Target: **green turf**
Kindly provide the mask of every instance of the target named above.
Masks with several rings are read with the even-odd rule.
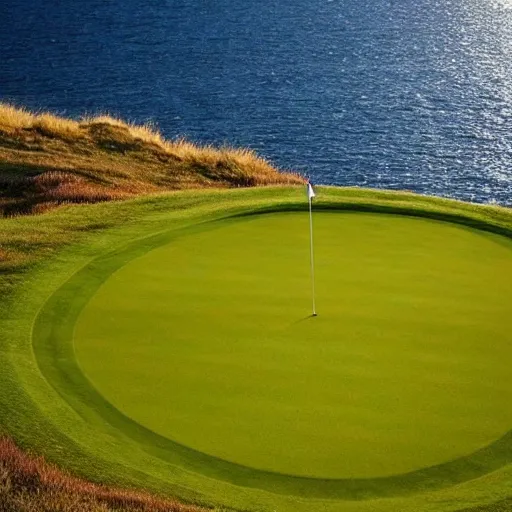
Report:
[[[510,305],[507,300],[512,291],[512,243],[503,246],[492,237],[444,223],[385,215],[320,213],[315,216],[317,263],[317,301],[321,316],[311,318],[307,214],[274,214],[217,225],[213,230],[183,237],[124,266],[105,283],[83,311],[75,330],[75,349],[81,367],[106,399],[129,417],[157,433],[199,451],[249,467],[282,473],[328,478],[364,478],[399,474],[445,462],[480,449],[506,433],[512,424],[512,374],[509,363],[512,358]]]
[[[223,509],[293,512],[319,511],[328,512],[447,512],[494,502],[506,503],[512,492],[512,431],[497,439],[499,427],[489,426],[488,435],[497,440],[460,458],[410,472],[373,478],[320,479],[293,477],[238,465],[189,448],[153,432],[112,406],[79,371],[72,344],[74,327],[82,311],[104,283],[106,288],[124,265],[132,265],[177,243],[183,244],[208,234],[213,221],[256,212],[305,209],[304,191],[293,187],[227,191],[191,191],[140,199],[128,202],[64,208],[41,216],[2,220],[0,227],[1,250],[27,255],[15,264],[0,265],[0,432],[7,432],[20,443],[73,472],[96,481],[136,487]],[[323,188],[317,198],[316,209],[382,212],[446,220],[504,235],[500,236],[462,229],[448,224],[431,223],[464,233],[474,241],[464,255],[468,256],[481,243],[509,250],[512,233],[512,213],[506,209],[479,206],[413,195],[351,189]],[[467,380],[478,380],[483,365],[491,364],[487,349],[494,347],[493,335],[488,335],[480,366],[467,366]],[[491,285],[482,286],[492,294],[492,287],[505,285],[498,266]],[[215,228],[217,233],[235,226],[221,221]],[[475,321],[483,320],[475,303],[471,315]],[[373,256],[377,258],[382,239],[374,243]],[[239,226],[258,220],[239,219]],[[203,438],[213,429],[205,424]],[[342,297],[344,304],[351,305],[350,297]],[[327,304],[319,301],[322,316]],[[317,269],[320,277],[323,265],[319,260]],[[447,355],[454,355],[457,349],[451,348]],[[485,384],[495,387],[494,379]],[[501,307],[512,306],[505,300]],[[348,276],[351,280],[365,276]]]

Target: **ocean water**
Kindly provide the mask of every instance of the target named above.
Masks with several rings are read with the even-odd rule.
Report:
[[[71,116],[107,112],[138,122],[153,121],[169,139],[184,136],[197,142],[251,147],[281,167],[304,173],[316,183],[401,189],[480,202],[512,205],[512,0],[258,0],[156,0],[152,1],[4,0],[0,3],[0,100]]]

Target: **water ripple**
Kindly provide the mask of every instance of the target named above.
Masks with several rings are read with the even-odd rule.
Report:
[[[0,18],[8,29],[0,31],[0,99],[74,116],[105,110],[138,121],[154,120],[168,137],[183,135],[199,142],[250,146],[285,168],[301,171],[320,183],[402,189],[475,201],[512,205],[512,0],[377,0],[362,3],[355,0],[262,0],[258,2],[167,0],[145,4],[132,0],[105,2],[99,0],[46,3],[29,0],[4,0],[0,6]]]

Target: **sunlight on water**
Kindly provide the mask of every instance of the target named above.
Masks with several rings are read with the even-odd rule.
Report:
[[[508,9],[512,9],[512,0],[494,0],[491,5],[492,5],[495,7],[500,7]]]
[[[120,10],[116,2],[94,2],[94,9],[77,0],[56,3],[51,9],[36,0],[2,0],[6,7],[3,24],[12,30],[0,31],[0,100],[12,101],[36,109],[48,108],[69,115],[106,111],[139,122],[154,121],[168,137],[184,136],[198,142],[248,146],[282,167],[305,173],[317,183],[399,189],[480,202],[494,202],[512,206],[512,0],[342,0],[261,0],[257,2],[187,0],[152,3],[151,9],[136,0],[125,0]]]

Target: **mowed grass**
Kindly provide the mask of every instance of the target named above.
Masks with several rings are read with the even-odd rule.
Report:
[[[318,317],[312,319],[309,274],[308,218],[306,213],[280,213],[215,224],[207,231],[182,237],[127,264],[106,281],[81,314],[75,330],[75,349],[80,366],[106,399],[131,418],[158,433],[198,451],[253,468],[304,476],[328,478],[364,478],[394,475],[450,461],[478,450],[505,434],[512,424],[511,330],[512,244],[497,237],[439,222],[387,215],[319,213],[315,215]]]
[[[76,319],[100,285],[122,265],[165,249],[171,242],[199,238],[199,230],[206,234],[211,222],[255,212],[301,210],[307,207],[303,188],[279,187],[249,190],[180,192],[117,203],[63,208],[40,216],[2,220],[0,224],[0,240],[2,245],[0,323],[0,431],[76,475],[107,484],[136,488],[219,509],[345,512],[450,511],[485,506],[489,512],[512,495],[512,441],[510,432],[476,452],[442,465],[398,476],[341,480],[290,477],[252,470],[189,450],[130,421],[106,402],[83,376],[76,365],[71,343]],[[483,237],[508,249],[512,230],[512,214],[505,208],[479,206],[413,195],[351,189],[322,188],[317,198],[316,210],[382,212],[447,220],[487,230],[479,234],[471,232],[475,242]],[[468,369],[467,380],[478,379],[479,368]],[[326,304],[319,300],[320,321],[324,321]],[[340,292],[340,299],[345,305],[352,299]],[[204,438],[213,427],[203,423]],[[492,332],[486,339],[489,347],[493,346]],[[317,272],[322,273],[320,251]],[[319,297],[323,294],[319,275]],[[377,256],[379,249],[377,242],[373,253]],[[309,302],[303,307],[308,315]]]

